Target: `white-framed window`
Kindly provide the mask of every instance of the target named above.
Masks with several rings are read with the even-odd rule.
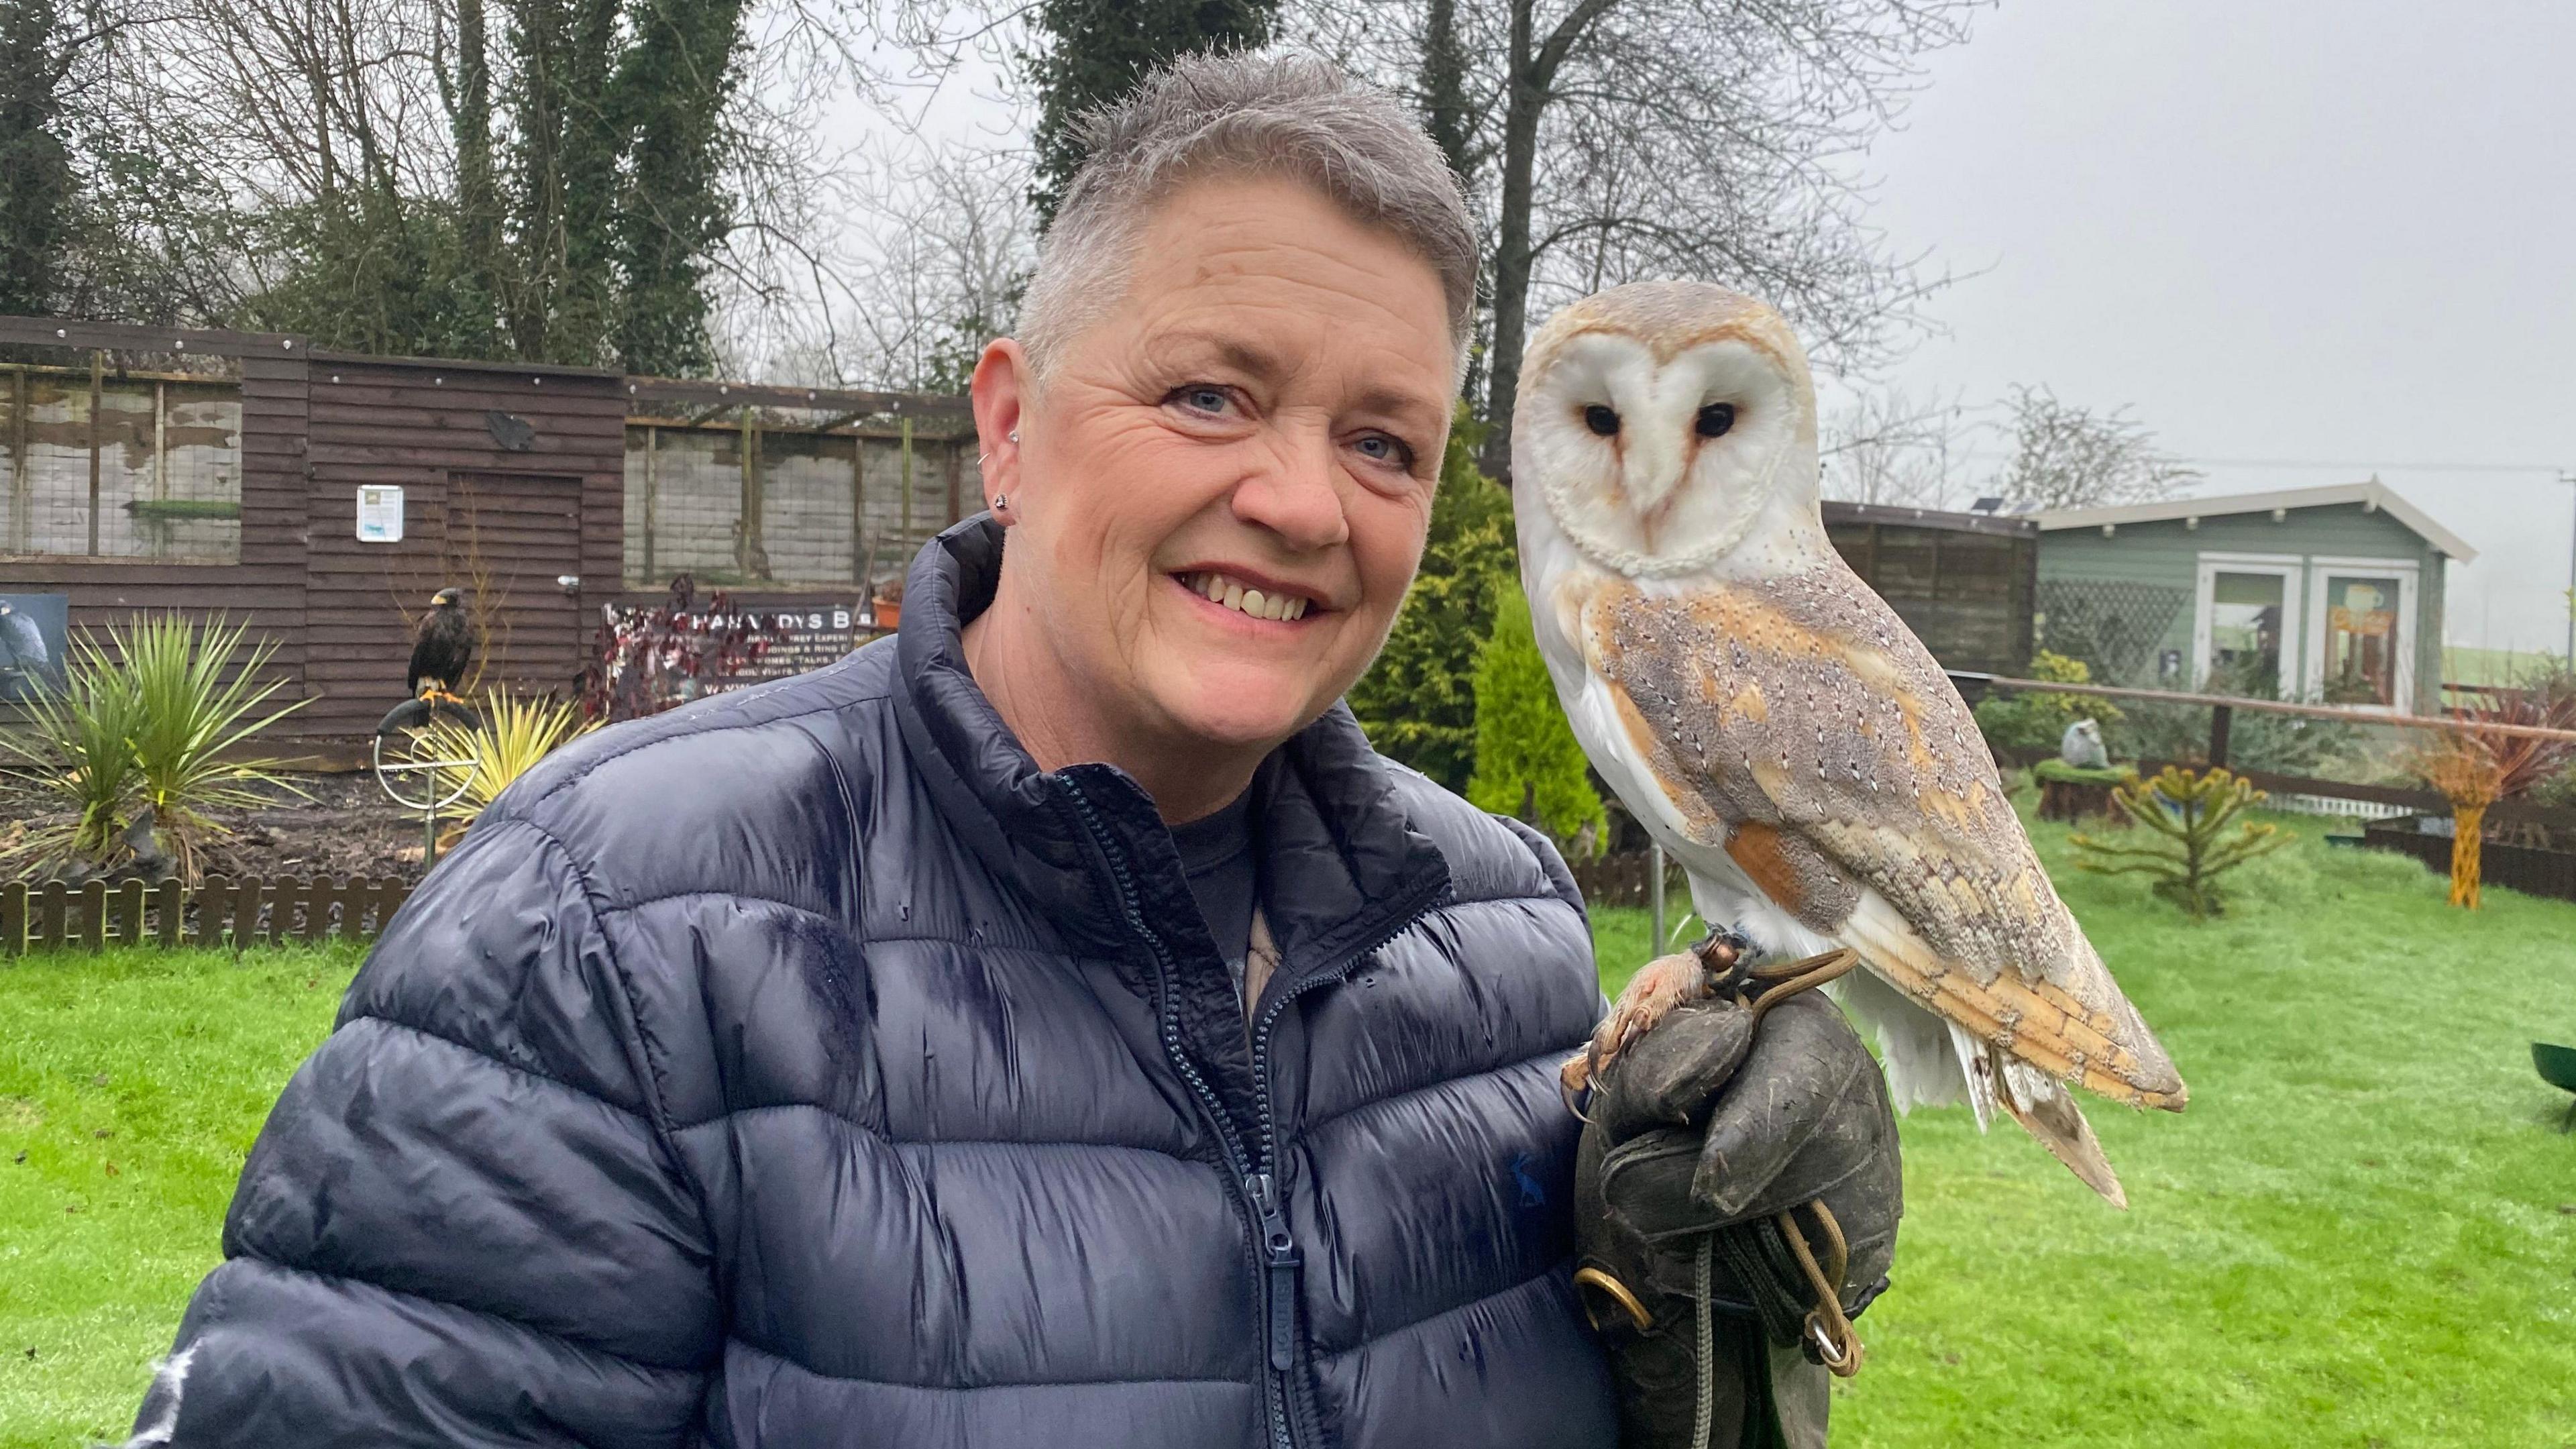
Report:
[[[2416,641],[2414,628],[2418,565],[2411,560],[2314,556],[2309,559],[2306,687],[2311,695],[2330,703],[2403,712],[2413,709]]]
[[[2203,552],[2198,557],[2191,678],[2194,687],[2232,695],[2287,697],[2298,693],[2297,647],[2301,639],[2303,558],[2298,555]]]

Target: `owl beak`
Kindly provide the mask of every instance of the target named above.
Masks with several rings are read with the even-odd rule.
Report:
[[[1638,428],[1622,449],[1622,486],[1639,519],[1650,526],[1663,515],[1681,481],[1685,460],[1678,440],[1656,435],[1666,430]]]

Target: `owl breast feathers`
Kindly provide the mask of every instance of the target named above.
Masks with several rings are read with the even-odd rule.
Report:
[[[1681,816],[1692,842],[1721,851],[1772,900],[1819,936],[1840,937],[1859,927],[1880,939],[1860,945],[1873,967],[1903,994],[2054,1077],[2142,1106],[2179,1106],[2183,1084],[2063,906],[2020,826],[1972,718],[1920,641],[1836,559],[1806,573],[1774,581],[1702,583],[1649,595],[1629,581],[1600,577],[1578,605],[1583,651],[1611,692],[1625,740]],[[1899,922],[1855,921],[1866,891],[1894,906]]]

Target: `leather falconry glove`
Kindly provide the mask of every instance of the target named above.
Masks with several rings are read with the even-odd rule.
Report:
[[[1746,967],[1741,939],[1718,935],[1693,948],[1707,971],[1708,996],[1671,1013],[1593,1077],[1577,1167],[1578,1285],[1607,1349],[1619,1393],[1623,1449],[1807,1449],[1824,1444],[1828,1375],[1856,1373],[1862,1353],[1850,1321],[1885,1287],[1902,1206],[1897,1131],[1881,1071],[1840,1011],[1814,987],[1852,968],[1848,951],[1772,967]]]

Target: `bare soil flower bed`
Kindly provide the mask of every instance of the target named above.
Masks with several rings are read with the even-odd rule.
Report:
[[[282,777],[305,795],[263,787],[271,802],[256,808],[211,810],[205,813],[232,832],[214,839],[207,849],[206,873],[240,877],[327,877],[417,880],[424,874],[421,820],[389,802],[367,771],[340,773],[293,773]],[[45,802],[17,775],[0,775],[0,845],[5,845],[19,822],[36,823]],[[0,879],[30,874],[23,861],[0,863]]]

